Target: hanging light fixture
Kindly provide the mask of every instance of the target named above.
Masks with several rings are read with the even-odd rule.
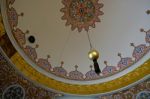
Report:
[[[90,58],[93,62],[94,68],[96,73],[99,74],[101,73],[101,71],[99,67],[99,65],[97,61],[97,60],[99,57],[99,52],[96,50],[90,50],[88,54],[89,60]]]
[[[99,57],[99,52],[93,48],[90,38],[88,31],[87,34],[90,46],[90,50],[88,54],[89,59],[93,61],[94,68],[97,75],[98,73],[98,76],[101,72],[100,67],[99,69],[99,65],[97,61]]]

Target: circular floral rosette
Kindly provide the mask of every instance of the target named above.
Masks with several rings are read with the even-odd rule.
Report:
[[[89,30],[89,26],[93,27],[94,29],[95,27],[95,22],[100,22],[99,16],[104,14],[102,13],[104,12],[100,11],[100,8],[104,7],[102,3],[98,3],[98,0],[63,0],[62,3],[66,6],[60,10],[62,11],[60,12],[64,12],[64,15],[62,16],[62,20],[67,20],[66,25],[66,26],[71,25],[71,29],[74,30],[77,28],[80,33],[84,28],[87,32]]]

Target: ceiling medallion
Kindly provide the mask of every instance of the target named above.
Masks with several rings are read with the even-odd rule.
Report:
[[[95,28],[95,24],[96,22],[100,22],[99,16],[104,14],[102,13],[104,12],[100,11],[100,8],[104,7],[102,3],[98,3],[99,0],[62,0],[62,3],[66,6],[60,10],[60,11],[64,13],[63,17],[62,15],[62,20],[67,20],[66,25],[67,26],[71,25],[71,29],[72,31],[76,29],[77,27],[78,31],[79,32],[81,32],[84,28],[86,32],[87,31],[89,30],[89,26],[93,27],[94,28]]]

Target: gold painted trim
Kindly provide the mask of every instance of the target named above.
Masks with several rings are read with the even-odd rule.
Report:
[[[49,88],[50,88],[67,93],[73,94],[84,95],[95,94],[104,93],[119,89],[120,88],[127,86],[137,81],[150,74],[150,59],[147,61],[142,65],[133,71],[121,77],[114,80],[103,83],[98,84],[84,85],[70,84],[61,82],[48,77],[37,71],[24,60],[18,52],[11,57],[11,61],[14,63],[18,70],[22,72],[25,76],[32,80],[41,84]]]
[[[0,38],[4,35],[6,34],[2,20],[2,16],[0,14]]]
[[[66,93],[82,95],[96,94],[108,92],[119,89],[120,88],[124,87],[137,81],[141,79],[145,76],[149,74],[150,74],[150,59],[142,65],[133,71],[121,77],[114,80],[103,83],[97,84],[85,85],[69,84],[58,81],[55,80],[44,75],[37,71],[24,60],[18,52],[16,52],[11,58],[11,60],[19,71],[21,71],[24,75],[30,79],[47,87],[50,88],[61,91]],[[0,16],[0,38],[4,35],[6,34],[2,20],[1,14]]]

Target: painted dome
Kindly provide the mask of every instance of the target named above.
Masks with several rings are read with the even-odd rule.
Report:
[[[1,0],[1,8],[3,21],[6,29],[7,34],[16,52],[10,59],[23,74],[27,76],[33,73],[33,77],[31,79],[51,89],[57,90],[68,93],[73,94],[91,94],[104,93],[112,90],[101,90],[94,88],[97,86],[105,87],[102,84],[111,82],[126,76],[134,71],[142,65],[145,61],[149,59],[150,53],[149,54],[150,46],[150,23],[149,25],[150,17],[150,1],[146,0],[116,0],[112,1],[106,0],[52,0],[54,1],[46,0],[42,1],[38,0]],[[99,52],[100,56],[97,60],[101,71],[99,75],[95,73],[94,69],[94,65],[92,61],[88,57],[88,53],[91,49],[95,49]],[[89,89],[92,87],[94,91],[89,90],[85,91],[86,85]],[[63,84],[61,88],[56,87],[59,83]],[[73,89],[67,89],[66,90],[67,86],[73,87]],[[74,91],[79,88],[82,89],[78,92]],[[114,90],[119,87],[113,85]],[[54,85],[48,85],[51,81]],[[120,87],[125,85],[121,84]]]

